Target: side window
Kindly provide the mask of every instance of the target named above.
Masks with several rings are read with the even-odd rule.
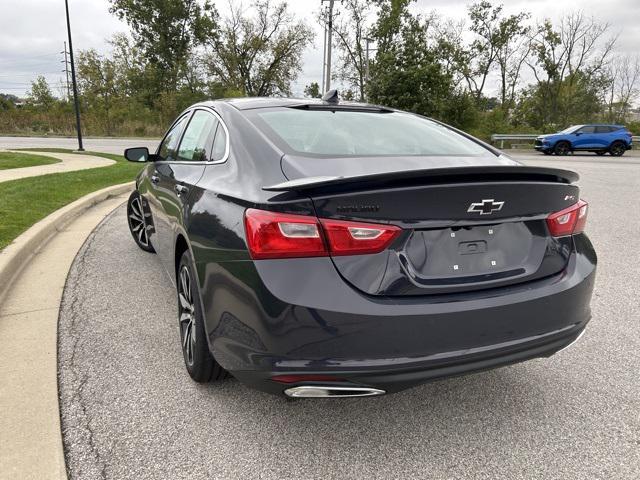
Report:
[[[594,133],[595,131],[595,126],[585,126],[580,129],[579,132],[584,134],[587,133]]]
[[[189,116],[185,115],[179,120],[178,120],[167,134],[160,146],[158,154],[161,160],[175,160],[176,156],[176,152],[184,126]]]
[[[612,127],[606,126],[597,126],[596,129],[596,133],[609,133],[613,131]]]
[[[196,110],[191,119],[186,129],[179,148],[178,157],[178,161],[209,161],[210,159],[208,154],[211,150],[214,143],[214,138],[218,124],[217,118],[212,114],[203,110]]]
[[[212,161],[218,161],[223,159],[226,152],[227,144],[227,135],[223,125],[219,122],[213,146],[212,157]]]

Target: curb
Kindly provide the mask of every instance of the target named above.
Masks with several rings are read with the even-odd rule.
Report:
[[[57,210],[35,224],[17,238],[0,252],[0,303],[2,302],[13,280],[17,278],[23,269],[45,244],[71,221],[91,207],[112,197],[117,196],[133,189],[135,182],[130,182],[105,188],[89,194]]]

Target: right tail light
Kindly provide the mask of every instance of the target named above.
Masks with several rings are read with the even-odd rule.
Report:
[[[575,204],[567,208],[549,215],[546,220],[550,234],[555,237],[559,237],[576,234],[583,232],[586,224],[588,211],[588,206],[587,202],[580,200]]]

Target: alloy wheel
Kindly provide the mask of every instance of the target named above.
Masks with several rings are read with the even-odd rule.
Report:
[[[569,145],[565,142],[562,142],[556,146],[555,149],[555,153],[558,155],[566,155],[568,154],[570,149]]]
[[[149,243],[143,209],[139,197],[135,197],[130,203],[131,208],[128,217],[130,228],[135,235],[140,244],[148,248]]]
[[[625,149],[625,146],[620,142],[616,142],[610,147],[610,151],[611,155],[616,156],[620,156],[624,153]]]
[[[195,309],[192,292],[191,280],[189,270],[187,266],[183,265],[180,270],[178,286],[179,314],[179,319],[183,351],[188,365],[192,366],[194,362],[194,352],[196,340]]]

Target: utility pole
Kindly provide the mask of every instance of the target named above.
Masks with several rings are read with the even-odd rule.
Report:
[[[69,55],[71,67],[71,72],[73,91],[75,111],[78,143],[78,151],[84,151],[82,140],[81,126],[79,104],[77,86],[73,53],[72,40],[68,4],[68,0],[65,0],[66,17],[69,46]]]
[[[328,15],[327,27],[326,34],[326,42],[325,44],[327,53],[326,58],[326,67],[324,87],[324,91],[330,90],[331,76],[331,60],[332,38],[333,18],[333,14],[334,0],[322,0],[322,3],[329,2]]]
[[[323,63],[322,76],[321,85],[322,85],[320,94],[322,95],[325,93],[325,85],[326,63],[326,58],[327,36],[327,27],[325,23],[324,28],[323,53]],[[325,9],[325,13],[326,15],[326,11]]]
[[[370,64],[369,60],[370,56],[370,45],[374,40],[370,38],[366,37],[364,38],[366,47],[365,50],[365,87],[369,86],[368,85],[370,80]],[[366,88],[365,89],[366,92]]]
[[[71,97],[69,71],[69,61],[67,56],[68,54],[66,40],[64,43],[64,50],[59,53],[64,54],[64,60],[60,62],[65,64],[65,69],[63,70],[64,74],[65,72],[66,78],[67,101],[70,101]]]

